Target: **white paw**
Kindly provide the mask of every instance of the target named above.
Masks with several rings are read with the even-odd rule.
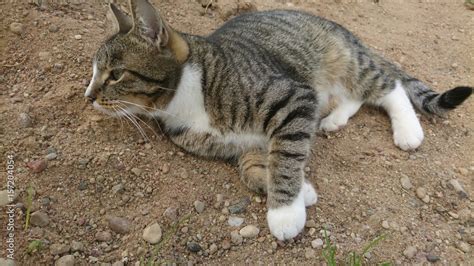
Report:
[[[304,202],[306,207],[309,206],[313,205],[317,202],[318,198],[318,196],[315,190],[311,184],[307,181],[305,181],[304,183],[303,181],[303,186]]]
[[[333,115],[335,114],[330,114],[330,115],[321,120],[320,127],[320,129],[325,131],[327,132],[336,131],[343,127],[347,124],[348,120],[347,118],[341,116]]]
[[[303,191],[301,191],[298,196],[295,200],[291,205],[277,208],[269,209],[267,215],[267,220],[271,234],[281,241],[293,238],[298,235],[299,231],[300,233],[304,227],[306,220],[306,213],[304,195]]]
[[[409,121],[405,121],[405,123],[400,123],[394,124],[393,132],[394,144],[403,150],[413,150],[419,147],[423,141],[424,137],[423,131],[419,122],[415,117],[416,120]]]

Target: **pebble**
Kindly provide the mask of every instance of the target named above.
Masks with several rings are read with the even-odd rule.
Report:
[[[84,250],[84,244],[81,242],[73,240],[71,243],[71,251],[74,252],[78,251],[80,252]]]
[[[159,242],[161,239],[162,235],[162,231],[160,225],[157,223],[153,223],[145,228],[142,236],[144,240],[151,244],[155,244]]]
[[[54,33],[59,31],[59,26],[55,25],[56,24],[51,24],[48,28],[49,32],[50,32]]]
[[[410,259],[414,257],[415,256],[417,252],[417,248],[414,246],[409,246],[403,251],[403,255],[407,258]]]
[[[311,242],[311,246],[315,249],[317,249],[322,248],[324,243],[322,239],[318,238],[319,239],[316,239]]]
[[[9,195],[8,190],[4,190],[0,191],[0,207],[6,206],[7,205],[13,203],[18,195],[18,193],[13,193],[13,197],[10,198],[10,193]],[[10,199],[12,199],[11,203],[10,200]]]
[[[112,240],[112,236],[110,232],[108,231],[101,231],[96,233],[95,238],[97,241],[104,242],[108,242]]]
[[[468,197],[468,195],[466,191],[464,189],[463,185],[456,179],[451,179],[448,184],[450,188],[455,190],[461,197]]]
[[[77,40],[81,40],[82,39],[82,35],[78,34],[73,37]]]
[[[107,216],[106,219],[111,230],[117,233],[124,234],[128,233],[129,232],[131,228],[131,224],[129,220],[125,218],[118,217],[112,216]]]
[[[317,226],[316,222],[312,219],[311,220],[307,220],[305,224],[305,227],[308,228],[316,228]]]
[[[198,243],[194,242],[188,242],[187,245],[187,249],[192,252],[195,253],[200,252],[202,248]]]
[[[400,178],[400,180],[401,186],[406,190],[410,190],[413,186],[408,176],[405,175]]]
[[[237,230],[231,232],[231,240],[234,245],[240,245],[243,241],[243,237],[241,236]]]
[[[171,221],[173,222],[178,220],[178,209],[174,207],[169,207],[164,211],[163,215]]]
[[[460,241],[456,243],[456,247],[465,253],[469,253],[471,249],[470,244],[467,243],[462,241]]]
[[[226,240],[223,240],[221,244],[222,248],[222,249],[227,250],[231,248],[231,244],[229,240],[225,239]]]
[[[199,213],[202,213],[204,211],[205,207],[205,203],[201,201],[197,200],[194,203],[195,210]]]
[[[314,250],[310,248],[306,248],[305,251],[305,258],[307,259],[311,259],[316,257],[316,254]]]
[[[244,197],[246,198],[242,198],[239,202],[228,207],[229,212],[232,214],[239,214],[245,212],[245,211],[247,207],[251,202],[251,201],[250,197]]]
[[[33,123],[31,117],[26,113],[20,113],[19,116],[18,121],[21,127],[23,128],[27,128],[32,127]]]
[[[50,246],[50,253],[53,255],[61,255],[69,252],[70,251],[70,247],[68,245],[56,243]]]
[[[48,61],[51,57],[51,53],[50,52],[46,52],[42,51],[43,52],[39,52],[38,55],[39,59],[44,61]]]
[[[228,220],[228,224],[231,226],[236,227],[238,227],[243,224],[244,220],[244,218],[234,216],[230,216]]]
[[[416,193],[417,197],[423,201],[423,202],[428,203],[429,203],[430,200],[425,188],[421,187],[420,187],[416,189]]]
[[[426,257],[426,258],[428,261],[433,263],[439,261],[440,259],[440,257],[436,255],[431,254],[427,254]]]
[[[57,158],[57,153],[50,153],[46,155],[45,158],[45,159],[49,161],[54,160]]]
[[[121,182],[120,184],[114,185],[112,188],[112,192],[113,194],[122,193],[125,191],[124,186]]]
[[[27,167],[30,168],[31,172],[35,173],[39,173],[46,169],[47,167],[47,161],[44,159],[41,159],[33,161],[27,163]]]
[[[75,262],[75,259],[73,255],[66,255],[60,258],[55,262],[55,266],[74,266]]]
[[[142,170],[138,168],[133,168],[132,167],[131,172],[137,176],[140,176],[142,172]]]
[[[20,35],[23,33],[24,29],[24,27],[22,23],[14,22],[10,24],[10,30],[14,33]]]
[[[213,254],[217,252],[218,249],[217,245],[213,243],[213,244],[210,245],[209,250],[209,254]]]
[[[383,222],[382,220],[382,227],[385,229],[389,229],[390,227],[389,223],[388,222],[384,220]]]
[[[33,225],[41,227],[47,226],[49,223],[49,218],[47,214],[41,211],[37,211],[33,213],[32,213],[30,217],[30,223]]]
[[[244,227],[239,231],[239,232],[242,237],[247,238],[254,238],[259,235],[260,229],[253,225],[248,225]]]
[[[88,186],[87,181],[83,180],[81,180],[79,184],[78,189],[82,191],[82,190],[86,190]]]

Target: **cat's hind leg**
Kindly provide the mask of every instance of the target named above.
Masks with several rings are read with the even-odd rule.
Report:
[[[411,102],[400,81],[396,81],[395,88],[390,92],[378,100],[376,104],[383,107],[387,112],[391,120],[394,143],[403,150],[410,150],[415,149],[420,146],[424,138],[423,130],[417,117]]]
[[[330,112],[330,114],[321,120],[319,128],[322,130],[329,132],[338,130],[346,125],[350,117],[352,117],[360,108],[363,103],[362,101],[354,99],[347,95],[342,94],[337,96],[339,100],[336,107]]]

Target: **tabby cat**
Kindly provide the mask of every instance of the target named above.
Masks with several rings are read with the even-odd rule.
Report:
[[[303,170],[308,159],[313,137],[318,128],[327,131],[340,130],[364,103],[381,107],[386,110],[391,119],[395,145],[404,150],[416,149],[423,141],[423,131],[412,106],[425,113],[439,115],[461,104],[473,92],[471,87],[458,87],[441,94],[432,90],[419,80],[410,76],[363,45],[360,40],[340,25],[317,16],[297,11],[267,11],[244,14],[231,20],[206,38],[175,31],[147,0],[130,0],[131,18],[112,4],[110,8],[113,15],[116,32],[101,45],[93,59],[93,76],[85,95],[97,109],[113,116],[126,116],[132,119],[138,115],[146,115],[159,120],[164,131],[175,144],[196,155],[235,161],[239,166],[242,180],[252,191],[267,194],[267,218],[270,232],[280,240],[293,238],[303,229],[306,218],[306,207],[315,203],[318,197],[311,184],[305,180]],[[321,113],[328,107],[329,98],[337,98],[337,103],[328,116],[320,119]]]

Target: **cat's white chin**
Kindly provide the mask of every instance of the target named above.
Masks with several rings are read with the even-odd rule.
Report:
[[[304,208],[317,202],[317,195],[312,185],[304,181],[303,186],[296,199],[289,205],[276,208],[270,208],[267,213],[267,218],[269,229],[273,236],[282,241],[296,237],[303,229],[306,221],[306,208]]]

